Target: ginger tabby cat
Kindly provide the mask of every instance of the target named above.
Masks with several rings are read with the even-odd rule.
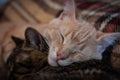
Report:
[[[8,27],[7,27],[3,29],[5,30],[1,29],[2,33],[0,36],[1,41],[0,39],[1,47],[0,45],[1,50],[5,55],[4,59],[6,60],[9,55],[9,51],[10,53],[14,47],[14,44],[10,38],[12,34],[13,35],[17,37],[24,38],[24,32],[26,28],[30,26],[34,26],[33,28],[37,29],[46,39],[46,41],[48,44],[50,49],[48,53],[48,61],[51,66],[58,66],[58,65],[62,66],[66,66],[72,63],[80,61],[84,61],[92,59],[102,59],[102,54],[104,51],[108,46],[113,44],[116,39],[120,38],[120,33],[105,33],[98,31],[90,24],[86,21],[82,19],[82,18],[78,20],[76,19],[75,6],[74,0],[67,0],[66,4],[63,11],[58,18],[54,19],[47,24],[36,25],[32,25],[28,24],[23,26],[19,25],[15,25],[14,27],[10,27],[8,30]],[[18,27],[19,26],[21,27]],[[3,49],[5,50],[2,50]]]

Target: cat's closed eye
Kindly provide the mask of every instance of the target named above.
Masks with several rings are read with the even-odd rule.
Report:
[[[62,33],[60,32],[59,31],[60,35],[60,36],[62,40],[63,43],[64,41],[64,37]]]

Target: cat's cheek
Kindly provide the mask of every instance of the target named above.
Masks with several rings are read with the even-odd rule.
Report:
[[[58,66],[57,62],[55,61],[57,60],[54,60],[48,57],[48,61],[49,65],[54,66]]]
[[[48,63],[52,66],[58,66],[57,62],[56,53],[54,52],[50,52],[48,56]]]

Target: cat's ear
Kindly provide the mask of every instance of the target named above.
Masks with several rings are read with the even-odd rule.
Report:
[[[16,48],[17,47],[21,48],[24,42],[24,40],[20,38],[13,36],[11,36],[11,38],[14,42],[16,44]]]
[[[40,48],[39,43],[40,45],[39,33],[34,29],[29,27],[29,29],[28,27],[25,31],[25,42],[24,46],[26,47],[38,49]]]
[[[97,37],[98,43],[97,50],[99,53],[103,53],[105,49],[109,46],[114,44],[116,40],[120,39],[120,33],[106,33],[98,32],[98,36]]]
[[[62,13],[60,14],[59,19],[64,20],[75,20],[76,19],[75,16],[76,16],[75,13],[75,4],[74,0],[66,0],[65,6]]]
[[[29,27],[29,28],[26,29],[25,34],[25,42],[24,46],[27,47],[37,49],[43,51],[47,51],[49,47],[48,46],[45,39],[38,31],[34,29]]]

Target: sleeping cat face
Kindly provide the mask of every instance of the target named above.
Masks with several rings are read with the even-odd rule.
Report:
[[[95,28],[88,25],[83,26],[83,24],[80,24],[76,22],[77,23],[71,23],[75,25],[71,25],[67,26],[63,25],[62,24],[62,27],[60,23],[63,23],[59,21],[60,28],[54,29],[50,29],[52,30],[48,31],[50,36],[50,45],[49,43],[50,48],[49,52],[48,61],[50,65],[55,66],[59,65],[64,66],[68,65],[74,62],[82,61],[91,59],[95,58],[93,59],[101,59],[101,54],[98,54],[97,50],[96,50],[98,42],[97,42],[96,38],[97,34],[96,34],[97,32]]]
[[[93,34],[97,32],[96,31],[93,27],[79,27],[82,26],[78,24],[76,28],[75,29],[71,26],[74,29],[65,28],[65,30],[59,30],[61,29],[56,30],[52,29],[54,30],[48,31],[50,32],[49,34],[54,36],[49,37],[51,38],[50,48],[49,53],[48,60],[50,64],[54,64],[51,66],[58,65],[62,65],[62,66],[70,64],[74,62],[80,61],[87,60],[91,58],[92,58],[92,56],[95,58],[101,58],[101,56],[95,55],[93,54],[98,52],[96,51],[95,50],[97,42],[96,40],[95,42],[96,36],[95,38],[96,34]],[[62,29],[62,26],[61,27]]]
[[[60,65],[61,66],[65,66],[75,62],[88,60],[91,59],[102,59],[102,54],[105,49],[110,45],[113,44],[114,40],[120,37],[120,33],[103,33],[99,31],[98,31],[91,25],[87,22],[82,19],[78,20],[75,18],[75,11],[74,0],[67,0],[66,4],[63,11],[60,16],[56,19],[55,19],[49,23],[49,26],[51,26],[51,28],[47,30],[46,30],[45,34],[48,41],[48,42],[50,49],[48,55],[48,61],[51,66],[56,66]]]

